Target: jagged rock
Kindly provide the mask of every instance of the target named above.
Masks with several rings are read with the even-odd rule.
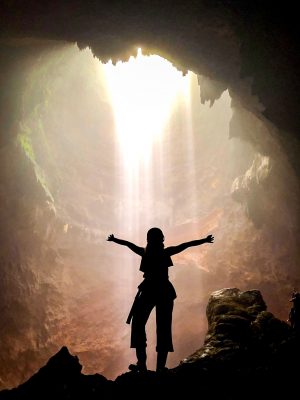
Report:
[[[7,390],[0,392],[0,398],[6,399],[38,399],[47,398],[70,399],[82,395],[82,398],[92,398],[98,394],[102,394],[106,392],[111,382],[104,377],[98,374],[88,376],[81,374],[82,367],[77,357],[70,354],[67,347],[63,346],[60,351],[50,358],[46,365],[42,368],[26,382],[15,389],[11,390]]]
[[[183,363],[194,363],[204,359],[208,361],[214,362],[217,357],[218,363],[242,357],[244,363],[248,363],[259,347],[259,361],[267,353],[276,345],[278,345],[288,338],[291,332],[288,324],[275,318],[272,313],[266,311],[266,305],[261,294],[258,290],[241,291],[236,288],[227,288],[215,292],[211,295],[206,310],[208,322],[208,330],[203,347],[189,357],[184,360]]]
[[[169,396],[176,398],[193,395],[198,392],[211,399],[251,399],[275,398],[278,394],[292,395],[298,370],[294,367],[300,356],[299,340],[288,325],[266,310],[266,305],[259,290],[240,291],[236,288],[226,288],[212,293],[207,306],[208,330],[204,346],[186,359],[177,367],[158,374],[152,371],[145,373],[128,372],[120,376],[113,382],[98,374],[89,376],[81,374],[81,366],[76,356],[72,356],[65,346],[56,354],[28,381],[14,390],[0,392],[0,399],[50,398],[69,399],[82,398],[86,399],[107,398],[136,398],[161,396],[162,391]]]
[[[271,196],[265,196],[265,192],[264,188],[270,177],[272,169],[272,160],[267,156],[257,153],[254,157],[251,167],[242,175],[236,178],[233,182],[231,189],[232,197],[237,201],[246,205],[246,212],[249,217],[259,228],[266,220],[270,219],[270,208]]]
[[[253,162],[250,168],[246,171],[244,175],[237,177],[233,182],[231,191],[234,198],[241,201],[246,197],[248,192],[250,192],[252,188],[259,185],[263,183],[266,178],[270,175],[271,167],[271,161],[269,157],[260,154],[256,154],[254,158]]]
[[[213,80],[209,78],[205,78],[204,76],[198,75],[198,82],[200,86],[201,90],[200,93],[201,102],[204,103],[209,100],[211,107],[214,103],[216,99],[217,100],[227,88],[225,84],[222,82],[218,82]]]
[[[236,288],[225,288],[211,294],[207,307],[208,330],[203,347],[182,361],[180,365],[174,369],[177,382],[187,382],[191,385],[195,384],[195,379],[202,379],[205,383],[205,390],[217,398],[221,395],[226,398],[239,398],[241,392],[248,386],[247,393],[243,394],[244,398],[265,398],[268,392],[271,398],[271,393],[276,394],[276,390],[270,384],[270,380],[280,378],[280,384],[277,388],[278,392],[290,390],[289,381],[295,374],[294,366],[299,361],[300,353],[299,341],[288,324],[278,319],[271,313],[266,310],[266,305],[259,290],[240,291]],[[233,386],[229,391],[228,384]],[[219,384],[214,388],[214,382]]]

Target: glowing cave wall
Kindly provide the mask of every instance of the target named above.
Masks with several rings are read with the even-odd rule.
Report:
[[[120,171],[114,115],[100,63],[89,50],[80,51],[73,45],[40,48],[26,57],[22,68],[11,71],[8,76],[19,73],[13,101],[19,104],[18,112],[9,114],[7,129],[11,138],[3,142],[1,149],[1,226],[1,340],[1,383],[3,387],[12,386],[26,379],[63,345],[78,355],[86,373],[98,372],[112,378],[126,369],[135,354],[129,348],[129,329],[125,320],[141,276],[138,270],[138,257],[132,259],[126,250],[104,241],[111,232],[143,245],[148,223],[158,225],[164,230],[167,245],[212,233],[215,237],[214,245],[190,250],[176,257],[170,273],[178,294],[174,314],[174,343],[176,352],[170,355],[169,366],[174,365],[201,345],[206,329],[205,308],[210,291],[233,285],[243,290],[254,288],[261,290],[271,311],[285,320],[289,309],[288,296],[293,287],[299,285],[297,266],[299,254],[299,184],[277,138],[275,128],[242,107],[242,103],[221,89],[215,102],[200,104],[206,89],[217,84],[199,76],[200,89],[195,76],[191,79],[189,120],[183,104],[177,101],[160,142],[160,157],[165,160],[161,174],[164,184],[159,187],[148,208],[153,211],[145,222],[141,211],[140,225],[135,232],[138,237],[125,237],[133,232],[120,231],[119,210],[122,200],[118,184]],[[154,367],[154,321],[152,317],[149,329],[149,367]],[[126,220],[121,228],[126,229]]]

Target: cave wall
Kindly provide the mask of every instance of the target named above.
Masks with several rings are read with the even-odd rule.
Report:
[[[13,96],[9,112],[5,114],[7,130],[1,130],[3,141],[1,148],[1,273],[1,387],[14,386],[28,378],[64,342],[68,342],[84,360],[89,359],[87,372],[101,369],[108,375],[111,367],[106,360],[111,356],[111,362],[115,367],[121,362],[116,355],[108,355],[114,347],[117,352],[127,345],[109,340],[118,329],[114,322],[124,318],[122,310],[111,303],[116,303],[122,282],[117,283],[115,274],[111,274],[111,264],[103,238],[107,233],[111,217],[107,211],[114,202],[111,194],[110,177],[107,171],[107,163],[111,163],[112,150],[111,135],[101,136],[97,134],[99,130],[105,131],[112,122],[112,116],[99,96],[101,89],[90,72],[93,67],[92,56],[86,61],[75,46],[52,45],[48,47],[43,44],[42,48],[10,49],[12,63],[8,62],[6,48],[1,51],[8,67],[3,77],[3,84],[6,88],[3,103]],[[85,124],[85,134],[68,118],[74,118],[74,112],[81,124]],[[82,112],[78,108],[78,91],[85,106]],[[94,315],[102,315],[96,324],[91,324],[90,318]],[[96,169],[94,165],[100,156],[102,169]],[[91,361],[90,352],[96,361],[95,367]],[[68,73],[67,82],[60,82]],[[76,332],[79,326],[81,331],[80,336]],[[93,81],[86,82],[89,75]]]
[[[129,4],[121,2],[83,2],[79,0],[67,1],[45,1],[42,6],[35,0],[23,2],[2,2],[1,7],[2,20],[1,37],[5,40],[9,38],[49,38],[78,43],[80,47],[89,46],[103,61],[110,59],[128,58],[134,48],[140,45],[177,63],[184,68],[192,70],[233,85],[238,85],[237,77],[250,78],[253,94],[258,96],[265,109],[265,113],[276,125],[289,131],[299,127],[299,119],[294,106],[299,87],[297,72],[299,64],[297,35],[298,31],[296,5],[292,4],[265,2],[257,0],[251,2],[221,1],[197,1],[173,2],[167,1],[162,5],[159,1],[143,2],[133,1]]]
[[[243,275],[238,272],[243,265],[224,264],[223,259],[229,259],[237,244],[231,235],[221,237],[224,248],[216,247],[216,254],[207,256],[207,262],[216,267],[213,273],[217,282],[238,286],[244,289],[254,285],[259,287],[280,317],[285,318],[289,304],[283,306],[279,294],[286,300],[293,286],[300,285],[297,265],[299,242],[299,142],[298,138],[299,118],[296,103],[299,89],[297,49],[293,11],[264,7],[257,2],[248,9],[229,2],[187,2],[170,7],[167,1],[163,7],[155,2],[141,7],[133,1],[130,6],[81,3],[77,0],[71,8],[63,2],[47,2],[40,6],[33,1],[15,5],[5,1],[1,6],[3,21],[1,29],[1,79],[5,88],[1,93],[1,116],[3,123],[1,130],[1,293],[4,310],[1,317],[2,361],[2,386],[14,385],[23,380],[52,354],[64,337],[64,332],[58,329],[61,321],[75,325],[84,320],[84,307],[78,315],[78,303],[64,308],[74,282],[89,280],[84,274],[79,273],[88,253],[102,258],[105,272],[109,266],[108,256],[92,234],[84,229],[83,224],[67,226],[61,212],[58,193],[53,192],[56,183],[44,176],[45,162],[50,162],[55,169],[56,162],[43,157],[39,161],[32,158],[30,142],[21,138],[18,122],[25,115],[23,93],[26,85],[32,85],[31,96],[37,96],[36,105],[40,107],[45,93],[38,93],[38,76],[30,83],[26,77],[29,69],[42,60],[44,54],[64,47],[66,42],[77,43],[80,50],[89,47],[99,59],[127,59],[137,44],[150,53],[157,53],[167,58],[184,71],[190,69],[198,74],[201,87],[201,100],[213,103],[227,87],[232,98],[233,115],[230,128],[230,137],[248,141],[255,150],[253,157],[245,171],[232,179],[232,195],[245,217],[254,223],[246,227],[239,245],[241,253],[251,258]],[[90,294],[80,293],[81,300],[87,308],[98,297],[99,285]],[[97,347],[99,358],[109,355],[111,344],[100,338]],[[257,252],[256,241],[266,241],[265,252]],[[87,216],[83,208],[73,219],[84,221]],[[88,320],[80,333],[89,341]],[[208,291],[216,289],[201,274],[201,278]],[[77,211],[69,200],[66,212],[68,216]],[[12,293],[15,275],[22,284]],[[65,273],[66,265],[76,271],[73,277]],[[267,262],[275,251],[278,256],[275,264]],[[262,267],[249,274],[250,265]],[[110,285],[104,273],[98,279]],[[31,367],[24,374],[24,367],[29,359]],[[233,217],[228,208],[228,225]],[[101,307],[92,312],[106,313]],[[101,214],[101,203],[94,209]],[[80,351],[80,342],[72,344]],[[126,340],[118,346],[128,346]],[[53,72],[53,78],[57,80],[57,72]],[[184,301],[178,308],[184,310]],[[72,254],[75,245],[79,250]],[[246,281],[240,276],[249,276]],[[274,280],[278,285],[274,291]],[[204,308],[204,297],[200,299]]]

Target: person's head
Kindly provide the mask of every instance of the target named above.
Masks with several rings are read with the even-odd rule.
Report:
[[[154,227],[147,232],[147,241],[148,245],[152,246],[163,247],[164,237],[163,233],[160,228]]]

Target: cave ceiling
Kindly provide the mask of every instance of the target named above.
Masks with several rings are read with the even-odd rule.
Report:
[[[298,68],[299,64],[297,35],[298,30],[296,6],[294,2],[250,1],[129,1],[84,1],[80,0],[62,1],[11,1],[1,1],[0,10],[2,17],[0,34],[2,44],[14,39],[47,39],[78,43],[79,48],[90,47],[95,55],[103,61],[108,60],[126,59],[135,52],[137,46],[142,46],[145,52],[156,53],[167,58],[183,70],[190,69],[197,73],[222,82],[239,96],[245,98],[244,87],[241,81],[248,82],[252,96],[256,96],[263,109],[264,116],[279,128],[294,135],[299,129],[299,114],[296,106],[299,90]]]

